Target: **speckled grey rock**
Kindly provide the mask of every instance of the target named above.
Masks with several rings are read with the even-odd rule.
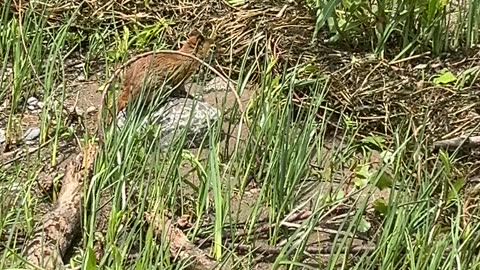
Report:
[[[25,132],[24,139],[25,141],[30,142],[36,139],[40,134],[40,128],[36,127],[32,127],[34,128],[30,128]]]
[[[228,91],[229,89],[229,84],[233,87],[233,83],[228,83],[223,79],[219,77],[215,77],[215,78],[211,80],[205,85],[204,92],[206,93],[224,91]]]
[[[144,132],[151,131],[152,137],[150,137],[154,142],[158,143],[161,150],[166,150],[171,145],[181,139],[186,131],[184,148],[198,148],[211,128],[214,126],[216,121],[220,115],[220,111],[206,103],[194,99],[184,98],[169,98],[164,105],[159,108],[159,109],[143,119],[140,126],[140,132]],[[123,111],[117,115],[117,127],[120,129],[124,127],[126,119],[126,113]]]

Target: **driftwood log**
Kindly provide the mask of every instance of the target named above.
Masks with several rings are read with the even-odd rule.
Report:
[[[89,144],[84,148],[84,152],[78,155],[74,161],[67,165],[59,197],[52,211],[46,214],[37,224],[32,235],[27,241],[24,247],[23,253],[30,268],[35,268],[40,267],[44,269],[64,269],[63,258],[76,235],[81,230],[81,213],[82,187],[84,183],[88,183],[89,178],[91,177],[92,167],[96,153],[95,145]],[[155,234],[160,238],[162,233],[166,233],[169,242],[171,254],[181,259],[193,259],[193,264],[192,269],[213,269],[216,264],[208,255],[192,243],[190,243],[185,235],[180,229],[173,226],[169,220],[163,223],[161,218],[146,214],[147,222],[151,223],[154,228]]]
[[[217,263],[198,247],[190,242],[186,236],[180,229],[175,227],[169,219],[165,220],[158,216],[154,216],[148,213],[144,214],[146,220],[154,229],[154,234],[158,239],[162,239],[162,235],[165,234],[170,248],[170,254],[183,260],[191,260],[192,262],[189,269],[199,270],[214,269],[217,265]]]
[[[61,190],[53,211],[48,213],[38,222],[33,234],[26,243],[24,250],[25,257],[30,266],[38,266],[47,269],[58,269],[63,267],[62,258],[65,254],[75,236],[80,230],[81,206],[81,194],[83,179],[89,178],[95,154],[95,146],[88,144],[85,151],[77,156],[76,160],[67,165],[66,171],[64,176]]]

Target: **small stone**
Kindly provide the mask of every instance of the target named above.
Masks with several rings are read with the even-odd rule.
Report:
[[[77,78],[78,81],[84,81],[85,80],[85,76],[82,74],[80,74]]]
[[[31,97],[27,99],[27,104],[31,106],[36,106],[38,103],[38,99],[34,97]]]
[[[43,108],[44,104],[45,103],[40,101],[37,103],[37,107],[41,109]]]
[[[24,136],[24,140],[28,141],[32,141],[36,139],[40,134],[40,128],[36,127],[32,128],[29,128],[26,132]]]
[[[0,111],[1,111],[5,110],[8,106],[8,103],[6,99],[0,106]]]
[[[6,141],[5,130],[1,129],[0,130],[0,144],[4,143]]]
[[[13,74],[13,69],[12,68],[8,68],[8,66],[5,70],[5,73],[3,73],[7,76]]]
[[[84,115],[84,110],[80,108],[76,107],[74,109],[75,114],[78,115]]]
[[[416,81],[416,86],[418,90],[422,90],[424,87],[424,82],[422,81],[418,81],[417,83]]]
[[[121,127],[120,128],[124,126],[126,121],[127,115],[126,116],[126,111],[125,109],[119,112],[118,113],[116,117],[116,119],[117,127]]]
[[[26,107],[31,111],[35,110],[35,106],[30,105],[28,106]]]
[[[376,60],[377,58],[378,57],[374,54],[367,54],[366,57],[367,60]]]
[[[417,70],[422,70],[427,68],[428,66],[428,64],[419,64],[417,65],[412,69]]]
[[[76,68],[83,68],[85,65],[85,63],[80,63],[73,66]]]
[[[233,86],[234,85],[230,82],[227,82],[223,79],[219,77],[215,77],[215,78],[209,81],[206,85],[204,89],[205,94],[206,93],[213,92],[228,91],[229,89],[229,83],[232,88]]]
[[[97,108],[95,106],[91,106],[89,107],[88,107],[86,111],[88,115],[89,114],[97,111]]]

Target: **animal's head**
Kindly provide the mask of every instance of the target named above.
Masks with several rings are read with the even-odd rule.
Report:
[[[202,33],[196,29],[195,29],[189,33],[187,41],[184,44],[181,49],[181,51],[182,51],[194,54],[201,57],[205,57],[213,43],[213,39],[208,38],[202,35]]]

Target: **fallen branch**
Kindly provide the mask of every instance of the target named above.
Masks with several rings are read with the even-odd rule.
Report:
[[[264,255],[277,255],[281,253],[284,247],[280,247],[260,246],[254,247],[250,245],[237,244],[233,246],[235,250],[244,253],[260,253]],[[304,249],[304,253],[317,254],[330,254],[336,248],[333,246],[327,246],[319,247],[313,246],[309,246]],[[349,253],[356,254],[362,252],[372,252],[377,248],[372,245],[358,245],[343,249],[343,252],[347,252]]]
[[[2,163],[0,166],[1,167],[5,168],[8,165],[25,157],[33,153],[38,151],[43,148],[47,146],[53,141],[54,137],[51,138],[42,144],[38,146],[32,148],[20,154],[13,158]],[[18,149],[11,152],[14,152],[11,154],[14,154],[22,149],[19,149],[21,148]]]
[[[276,224],[272,224],[268,223],[262,225],[251,231],[245,230],[241,230],[237,231],[233,237],[227,235],[229,234],[224,234],[222,238],[224,240],[232,239],[236,239],[250,235],[256,235],[256,237],[261,234],[269,231],[277,227],[284,227],[288,229],[297,229],[302,227],[302,224],[293,223],[296,221],[301,221],[307,219],[312,215],[312,211],[302,210],[289,216],[282,221]],[[334,235],[340,235],[354,239],[358,239],[366,241],[370,239],[363,236],[350,233],[333,229],[318,226],[314,228],[315,231],[327,234]],[[199,247],[203,247],[211,243],[212,239],[208,238],[208,234],[199,234],[197,239],[194,241]],[[260,221],[256,223],[260,223]]]
[[[443,140],[435,142],[434,142],[433,146],[434,150],[437,150],[441,148],[459,148],[459,147],[467,149],[471,147],[476,147],[480,146],[480,136],[473,136],[471,137],[458,137],[451,139]]]
[[[232,238],[235,239],[247,236],[247,235],[252,234],[256,235],[264,233],[274,228],[278,224],[272,224],[268,223],[268,219],[266,219],[257,221],[257,224],[262,224],[251,232],[245,229],[236,231],[233,237],[228,235],[228,231],[222,234],[222,240],[227,240]],[[312,212],[307,210],[302,210],[292,214],[285,218],[285,221],[290,222],[300,221],[309,218],[312,214]],[[197,239],[193,242],[200,247],[202,247],[207,244],[210,244],[212,240],[208,238],[210,234],[206,232],[201,233],[197,234]],[[237,223],[236,226],[238,227],[247,225],[245,223]],[[212,225],[203,225],[206,227],[210,227]],[[227,228],[230,225],[226,225]]]
[[[183,232],[180,229],[173,226],[170,220],[166,220],[165,223],[161,218],[157,216],[153,216],[149,213],[145,213],[145,217],[147,222],[153,226],[155,235],[159,238],[161,238],[163,233],[165,233],[170,249],[171,254],[178,258],[187,260],[192,260],[193,262],[190,269],[200,270],[209,269],[214,269],[217,263],[212,259],[204,252],[196,246],[190,242]]]
[[[94,145],[88,144],[84,153],[78,155],[75,161],[73,161],[67,166],[60,194],[53,211],[47,213],[37,225],[32,236],[27,242],[24,250],[25,258],[30,265],[38,266],[47,269],[57,269],[63,266],[62,258],[65,254],[75,236],[80,230],[80,226],[81,210],[80,205],[81,199],[82,179],[88,178],[93,164],[95,153]]]

